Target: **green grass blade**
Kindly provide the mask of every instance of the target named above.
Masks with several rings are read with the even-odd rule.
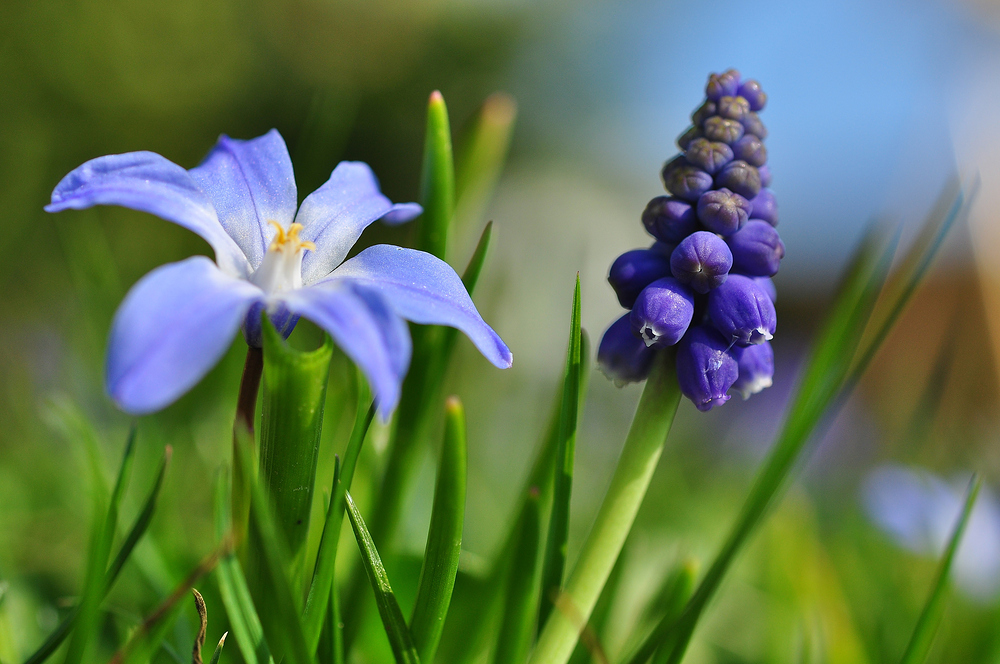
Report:
[[[105,595],[111,588],[135,547],[141,539],[150,525],[163,484],[172,456],[172,447],[167,445],[152,487],[144,502],[141,510],[121,545],[117,554],[107,571]]]
[[[371,585],[382,621],[397,663],[404,664],[414,664],[420,661],[410,633],[390,584],[380,557],[361,515],[348,491],[345,495],[347,512],[361,552],[363,565]]]
[[[517,112],[517,105],[513,98],[503,93],[495,93],[486,99],[471,134],[465,141],[459,156],[456,180],[456,225],[479,224],[491,199],[506,160]]]
[[[228,633],[229,632],[225,632],[222,636],[215,649],[212,657],[209,664],[218,664]]]
[[[541,587],[539,613],[539,625],[544,624],[554,607],[553,598],[560,592],[566,560],[573,472],[579,403],[581,372],[581,296],[579,273],[576,279],[560,409],[552,505],[541,575]]]
[[[532,664],[565,664],[575,648],[581,622],[587,621],[626,540],[659,459],[680,400],[680,392],[676,377],[673,353],[666,351],[659,353],[640,399],[635,416],[609,487],[577,561],[567,581],[562,601],[576,612],[577,622],[561,611],[552,612],[528,661]]]
[[[137,429],[134,424],[130,429],[116,481],[111,494],[106,524],[106,534],[113,540],[117,525],[121,502],[128,485],[135,454],[135,442],[137,435]]]
[[[927,600],[921,613],[908,646],[901,660],[901,664],[922,664],[926,659],[943,613],[950,572],[952,564],[982,484],[981,478],[973,477],[969,487],[963,509],[956,523],[941,561]]]
[[[512,550],[512,557],[507,582],[505,604],[493,664],[520,664],[525,661],[532,642],[538,603],[537,595],[539,576],[540,519],[538,493],[536,489],[529,494],[517,523],[517,540]]]
[[[614,600],[618,592],[621,579],[626,560],[626,549],[622,550],[603,588],[585,629],[570,659],[570,664],[590,664],[593,660],[593,654],[587,640],[591,639],[600,646],[600,638],[604,633]]]
[[[686,560],[666,578],[658,603],[661,607],[662,617],[649,635],[632,656],[627,659],[628,664],[644,664],[655,654],[654,664],[660,664],[670,656],[672,648],[672,628],[681,614],[694,589],[696,576],[696,564],[691,560]]]
[[[467,473],[467,443],[464,410],[458,398],[453,396],[446,401],[445,432],[438,472],[431,518],[420,576],[414,610],[409,624],[413,642],[422,661],[432,662],[438,645],[450,604],[458,569],[465,512]]]
[[[325,620],[330,595],[333,589],[337,554],[344,513],[344,494],[350,488],[360,451],[375,414],[375,404],[371,401],[370,390],[359,372],[358,377],[359,394],[355,421],[342,464],[338,463],[331,492],[332,498],[327,508],[327,513],[310,590],[303,618],[308,645],[313,653],[317,649]]]
[[[424,210],[419,228],[419,248],[445,260],[447,251],[449,228],[453,216],[455,195],[455,176],[450,126],[446,104],[440,92],[435,90],[429,97],[422,172],[421,201]]]
[[[249,664],[269,664],[271,657],[264,635],[262,626],[251,596],[249,589],[236,555],[230,550],[223,554],[216,569],[218,586],[234,637],[245,662]],[[232,540],[231,502],[227,479],[228,475],[224,469],[218,474],[215,490],[215,519],[216,537],[221,546],[228,540]]]

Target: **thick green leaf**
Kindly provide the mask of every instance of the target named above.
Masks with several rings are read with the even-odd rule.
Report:
[[[357,378],[359,388],[356,417],[345,455],[343,464],[337,463],[331,494],[332,499],[327,507],[327,513],[303,621],[306,629],[307,643],[312,651],[316,651],[326,617],[326,613],[334,583],[334,575],[338,548],[345,507],[344,495],[350,488],[360,451],[375,414],[375,406],[366,383],[359,371]],[[335,624],[339,626],[339,619]]]
[[[565,664],[573,653],[581,624],[587,621],[624,544],[658,462],[680,400],[680,392],[676,377],[673,353],[668,350],[659,352],[640,399],[635,416],[609,487],[578,559],[568,578],[560,601],[574,609],[577,615],[569,616],[560,611],[552,611],[528,660],[532,664]]]
[[[320,349],[308,352],[298,351],[290,346],[275,329],[265,314],[262,325],[264,356],[263,391],[260,444],[260,481],[264,483],[274,506],[277,523],[287,541],[292,563],[302,573],[300,556],[308,531],[325,400],[333,347],[328,335]]]
[[[363,565],[371,585],[382,621],[397,663],[404,664],[412,664],[420,662],[419,657],[398,603],[393,592],[380,557],[374,543],[361,515],[348,491],[345,495],[347,512],[359,546]]]
[[[504,609],[493,664],[520,664],[525,661],[532,642],[538,607],[540,529],[539,497],[537,489],[529,492],[517,524],[517,538],[513,548],[508,575]]]
[[[450,604],[459,563],[465,512],[467,472],[467,446],[464,410],[458,398],[453,396],[446,401],[445,432],[438,472],[431,518],[413,613],[409,625],[414,644],[422,661],[433,662]]]
[[[954,558],[973,509],[975,502],[982,485],[981,477],[974,477],[970,484],[962,511],[956,523],[941,561],[932,587],[906,650],[901,660],[901,664],[922,664],[926,659],[943,613],[950,572]]]
[[[539,613],[539,626],[544,625],[554,606],[553,601],[561,589],[566,561],[572,484],[581,381],[581,296],[579,273],[576,278],[561,402],[557,437],[556,462],[554,469],[553,498],[541,576],[541,587]]]
[[[313,652],[307,647],[301,613],[302,607],[298,595],[294,592],[289,573],[291,559],[283,530],[278,524],[271,501],[263,482],[254,482],[251,487],[251,504],[247,546],[253,566],[249,571],[251,595],[255,590],[261,594],[254,597],[254,603],[258,608],[264,634],[273,656],[290,664],[314,664]],[[244,457],[241,461],[247,468],[251,462],[246,456],[249,450],[249,444],[238,444],[235,449],[241,450]]]
[[[447,108],[440,92],[435,90],[429,97],[422,172],[421,201],[424,211],[419,225],[420,235],[418,247],[444,260],[446,256],[449,230],[454,210],[455,190],[455,176],[451,135]]]
[[[264,637],[263,629],[237,557],[231,549],[223,554],[216,569],[218,585],[234,637],[245,662],[249,664],[268,664],[271,660],[270,653]],[[218,474],[215,491],[215,518],[216,538],[221,546],[233,537],[231,524],[229,492],[227,485],[227,474],[224,469]]]

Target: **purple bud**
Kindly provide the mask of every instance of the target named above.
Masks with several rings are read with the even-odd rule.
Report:
[[[738,90],[738,94],[748,100],[751,110],[756,112],[761,110],[766,106],[767,97],[757,80],[749,79],[740,84]]]
[[[711,231],[725,236],[736,232],[748,221],[752,207],[750,203],[746,198],[727,189],[723,188],[706,192],[699,198],[697,206],[697,215],[702,224]]]
[[[711,140],[731,144],[737,141],[744,135],[745,131],[744,127],[740,122],[716,116],[712,116],[706,120],[703,125],[703,131],[705,136]]]
[[[682,199],[689,201],[696,201],[700,195],[712,187],[712,176],[700,169],[688,163],[682,158],[672,160],[665,165],[661,173],[662,180],[667,191]]]
[[[732,254],[726,242],[713,233],[705,231],[698,231],[685,238],[674,251],[670,260],[671,272],[678,281],[699,293],[703,294],[717,288],[725,282],[732,265]]]
[[[763,288],[750,277],[731,273],[723,284],[709,293],[707,311],[713,326],[726,338],[737,344],[744,345],[758,344],[772,338],[776,327],[776,316],[773,302]]]
[[[710,74],[706,89],[706,95],[710,100],[717,101],[724,96],[732,96],[736,94],[738,89],[739,73],[734,70],[729,70],[721,74]]]
[[[685,156],[688,162],[711,174],[715,173],[734,158],[733,150],[727,144],[720,142],[714,142],[702,137],[694,139],[689,144]]]
[[[706,326],[694,326],[678,345],[676,364],[677,375],[680,388],[683,394],[691,400],[700,411],[706,411],[729,400],[730,396],[726,393],[737,379],[739,370],[737,362],[727,350],[728,343],[717,331]]]
[[[773,281],[770,277],[755,277],[754,280],[766,293],[773,303],[776,303],[777,297],[777,293],[775,285]]]
[[[762,188],[756,197],[754,197],[750,202],[752,209],[750,217],[763,220],[775,227],[778,223],[778,215],[776,198],[770,189]]]
[[[739,121],[751,110],[748,101],[744,98],[740,96],[722,96],[717,103],[718,109],[718,115],[730,119]]]
[[[749,112],[741,121],[741,123],[746,132],[756,136],[762,140],[766,140],[768,132],[758,116],[755,112]]]
[[[671,274],[670,259],[659,252],[648,249],[636,249],[624,253],[617,258],[612,265],[609,272],[608,280],[615,291],[621,305],[628,310],[632,308],[639,293],[651,283]]]
[[[774,355],[770,342],[766,342],[760,344],[746,347],[734,347],[730,351],[736,360],[738,365],[739,376],[731,389],[741,394],[744,400],[766,388],[771,386],[774,370]]]
[[[704,122],[706,120],[717,113],[717,104],[711,100],[706,100],[703,104],[696,109],[691,116],[692,122],[695,126],[700,127]]]
[[[641,292],[635,302],[630,315],[631,330],[649,347],[659,348],[674,345],[682,338],[691,323],[694,313],[694,299],[690,290],[673,278],[668,277],[652,282]]]
[[[746,134],[733,144],[732,148],[735,158],[745,161],[754,166],[758,167],[764,165],[767,159],[767,150],[759,138],[752,134]]]
[[[694,208],[690,203],[673,197],[659,196],[651,200],[647,205],[641,217],[643,225],[652,236],[662,241],[675,244],[699,228],[698,221]]]
[[[703,136],[703,133],[700,127],[696,126],[691,126],[682,134],[677,139],[677,144],[681,150],[687,150],[690,143],[694,140]]]
[[[763,187],[770,187],[772,179],[772,176],[768,165],[759,166],[758,170],[762,188]]]
[[[626,313],[612,324],[605,333],[601,341],[598,352],[598,363],[601,371],[619,387],[631,382],[643,381],[648,375],[655,355],[655,350],[648,348],[644,342],[632,334],[629,319],[630,314]]]
[[[733,254],[733,271],[750,276],[772,276],[778,272],[785,249],[777,231],[768,223],[762,220],[752,219],[741,229],[725,239]]]
[[[741,160],[734,160],[722,168],[716,175],[716,186],[730,189],[730,190],[748,199],[754,198],[759,192],[761,188],[760,176],[757,168]]]

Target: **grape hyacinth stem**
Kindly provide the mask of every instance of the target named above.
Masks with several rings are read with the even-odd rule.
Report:
[[[578,621],[586,622],[620,553],[648,487],[673,421],[681,395],[676,376],[673,350],[659,352],[642,394],[611,483],[577,562],[566,583],[561,600],[557,605],[567,603],[575,609],[572,616],[557,610],[550,615],[529,660],[529,664],[565,664],[573,653],[582,625]]]

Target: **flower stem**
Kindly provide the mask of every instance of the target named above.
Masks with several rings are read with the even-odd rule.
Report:
[[[610,486],[576,564],[557,604],[572,607],[573,612],[556,610],[549,617],[529,660],[529,664],[565,664],[571,657],[579,635],[586,622],[617,559],[645,495],[674,418],[680,397],[672,352],[661,352],[647,381]]]
[[[232,522],[234,546],[238,548],[245,539],[249,519],[250,499],[250,484],[254,468],[243,468],[241,459],[255,459],[254,447],[254,422],[258,395],[263,369],[263,353],[261,348],[248,347],[245,363],[239,390],[233,435],[233,447]],[[239,445],[249,445],[249,450],[239,450]]]

